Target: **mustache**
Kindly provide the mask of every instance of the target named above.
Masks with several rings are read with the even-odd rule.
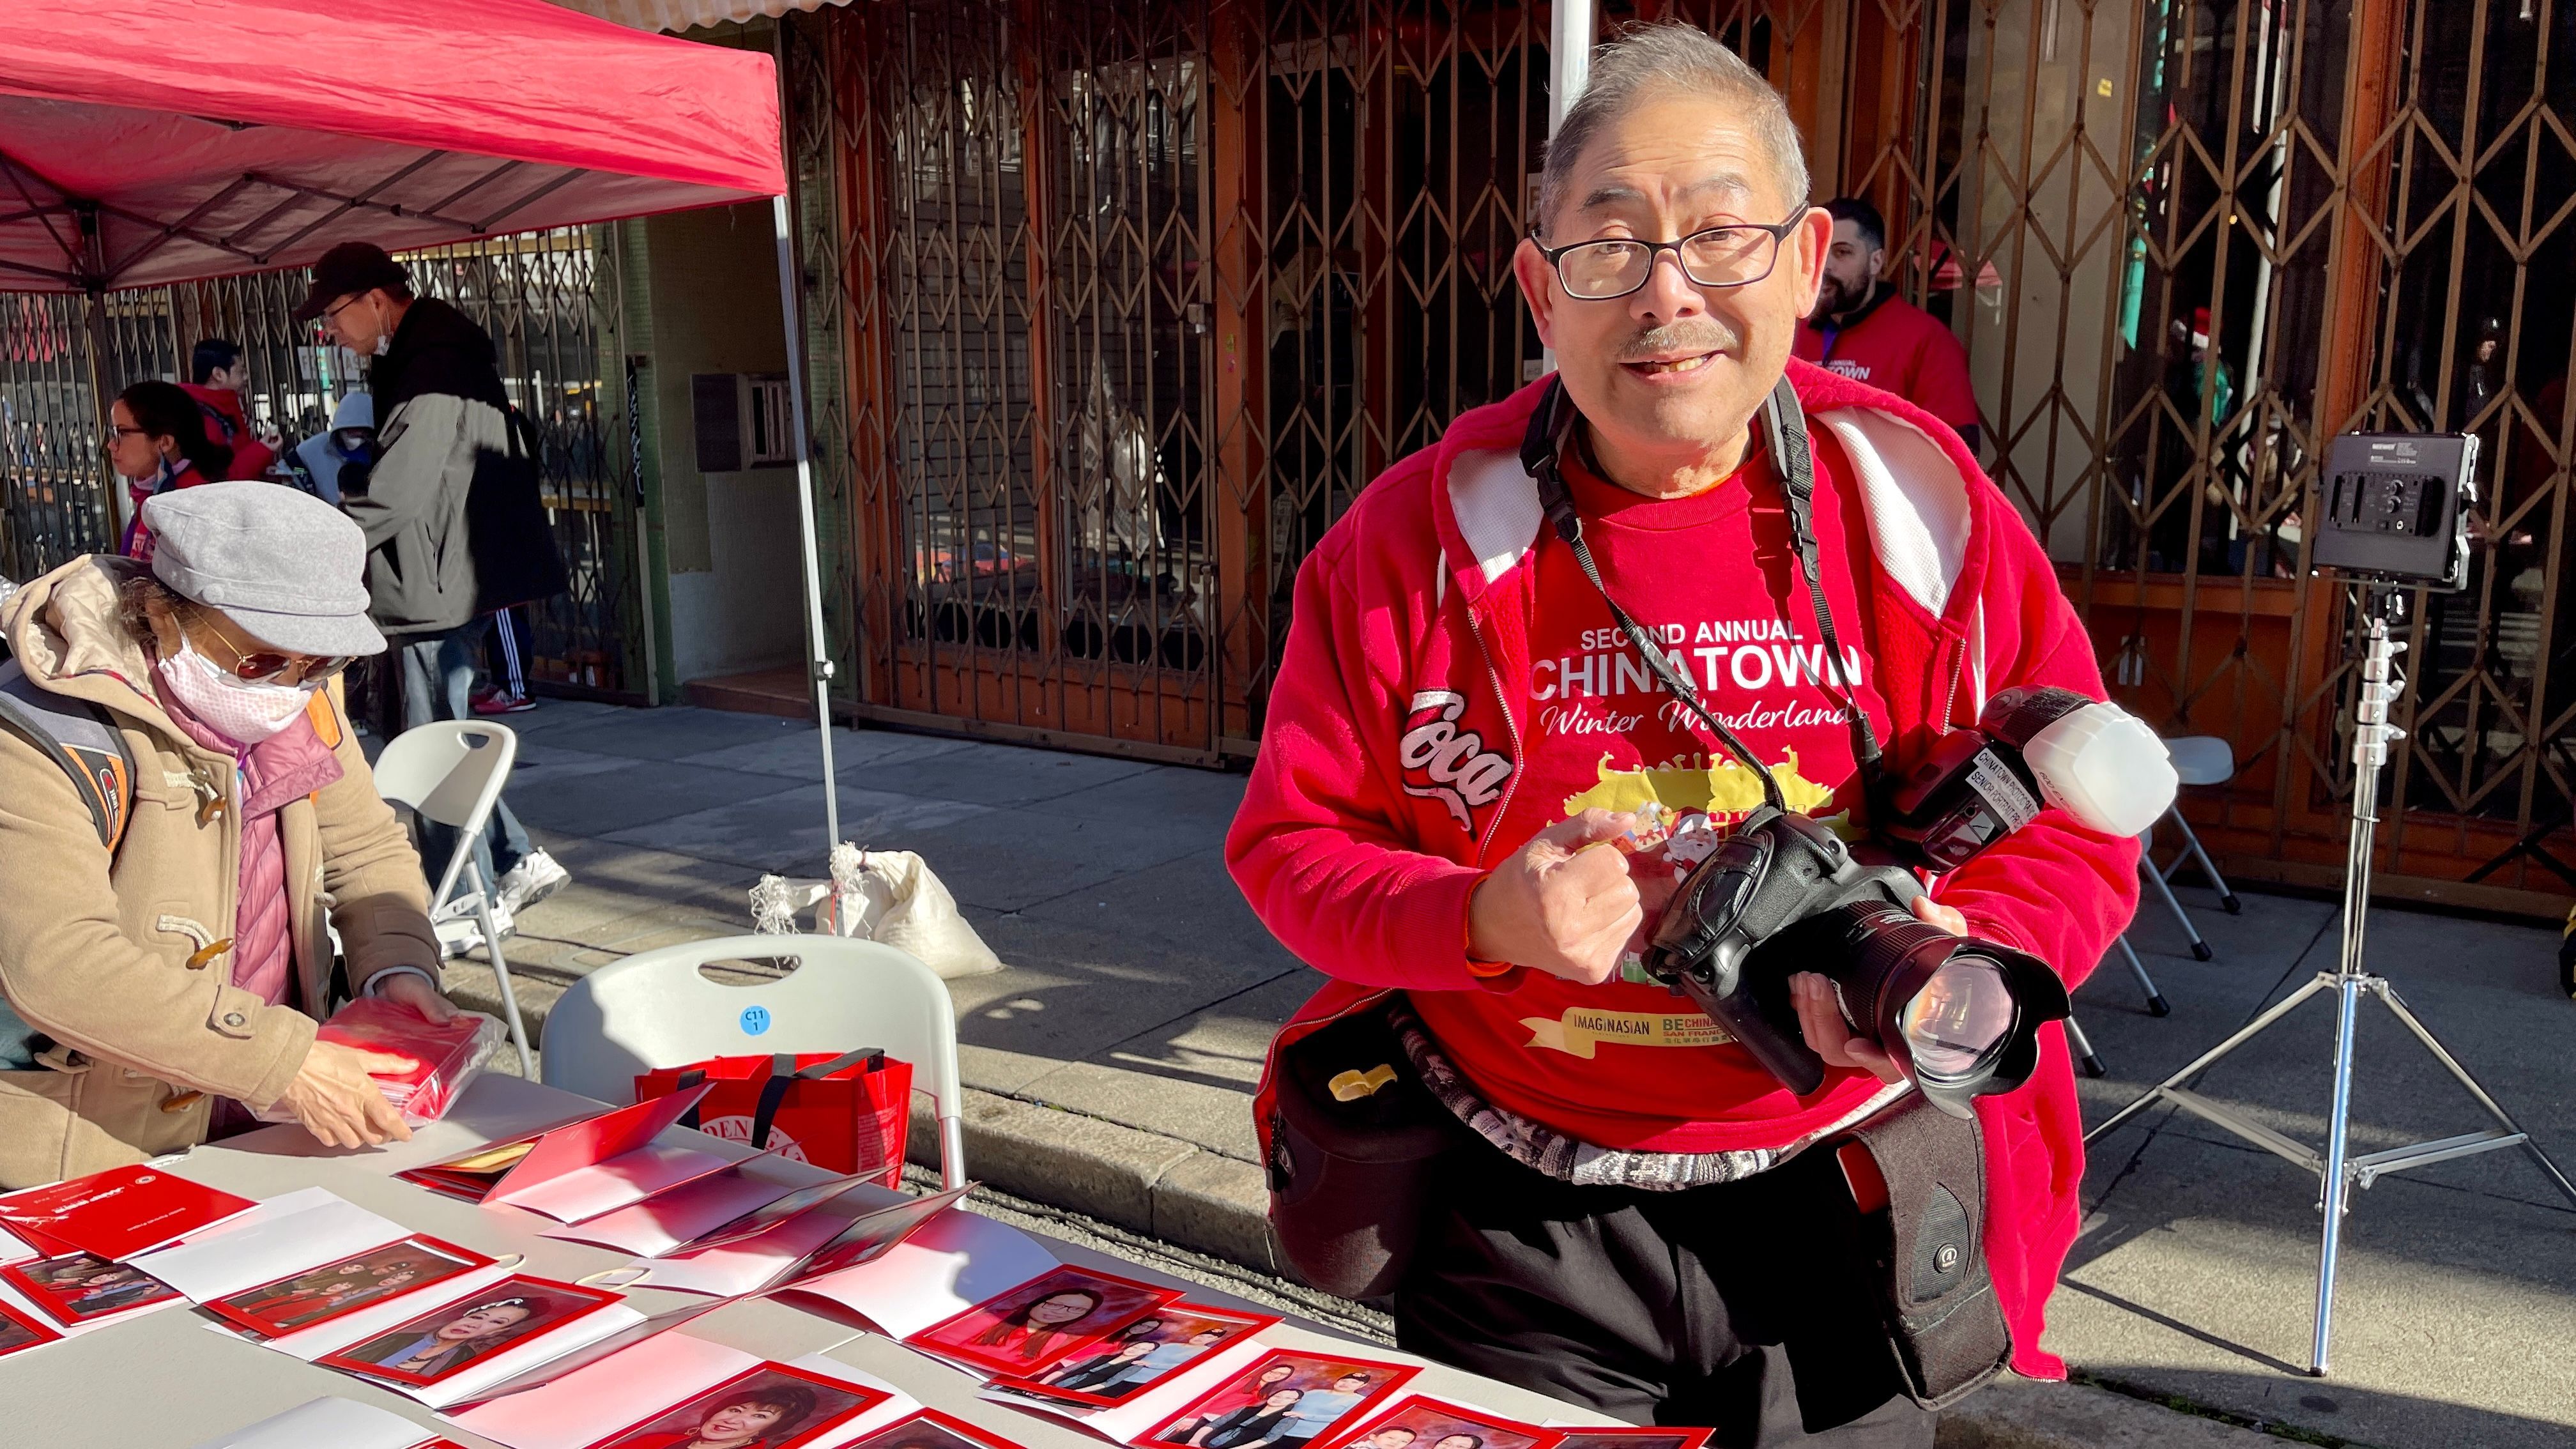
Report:
[[[1615,360],[1620,362],[1643,361],[1666,353],[1696,353],[1734,351],[1740,347],[1742,336],[1738,330],[1713,317],[1702,317],[1643,329],[1623,342],[1615,352]]]

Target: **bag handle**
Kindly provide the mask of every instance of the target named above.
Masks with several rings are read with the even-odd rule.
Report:
[[[673,1090],[674,1094],[687,1091],[706,1081],[707,1073],[702,1067],[692,1067],[682,1070],[677,1076]],[[700,1128],[700,1103],[693,1103],[677,1121],[677,1125],[693,1130]]]
[[[868,1071],[881,1070],[886,1053],[880,1048],[869,1047],[854,1050],[798,1070],[792,1053],[773,1054],[767,1063],[753,1118],[749,1144],[757,1150],[766,1150],[776,1116],[790,1088],[798,1082],[822,1080],[865,1061]],[[684,1092],[704,1082],[708,1074],[701,1066],[681,1070],[676,1080],[674,1092]],[[678,1120],[681,1127],[699,1128],[699,1108],[694,1105]]]
[[[885,1054],[882,1048],[867,1047],[854,1050],[831,1059],[808,1066],[796,1072],[797,1078],[821,1081],[864,1061],[868,1072],[882,1070]]]

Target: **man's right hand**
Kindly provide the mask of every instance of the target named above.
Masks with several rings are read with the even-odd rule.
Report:
[[[388,1102],[370,1072],[397,1074],[415,1065],[402,1056],[369,1052],[317,1039],[282,1100],[307,1130],[325,1145],[343,1148],[378,1145],[389,1140],[408,1141],[412,1134],[398,1111]]]
[[[1471,899],[1469,922],[1470,954],[1478,960],[1508,962],[1584,984],[1601,984],[1615,975],[1621,950],[1644,919],[1638,891],[1628,872],[1626,855],[1609,843],[1634,828],[1634,817],[1593,808],[1542,831],[1478,885]]]

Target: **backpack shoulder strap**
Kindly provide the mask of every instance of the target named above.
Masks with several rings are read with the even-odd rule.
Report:
[[[122,734],[102,707],[47,692],[28,678],[17,659],[0,661],[0,728],[23,738],[64,769],[90,813],[102,844],[113,854],[118,847],[131,813],[135,764]]]

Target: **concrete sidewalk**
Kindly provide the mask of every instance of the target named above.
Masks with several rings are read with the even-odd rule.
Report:
[[[1243,786],[1238,776],[879,731],[838,731],[835,742],[844,835],[862,845],[921,851],[1011,969],[956,983],[973,1172],[1007,1191],[1261,1267],[1269,1262],[1248,1100],[1269,1035],[1315,980],[1261,930],[1224,876],[1218,848]],[[2518,1153],[2447,1163],[2379,1182],[2348,1218],[2333,1378],[2305,1377],[2318,1227],[2312,1178],[2197,1121],[2160,1109],[2097,1146],[2085,1182],[2086,1227],[2052,1307],[2049,1344],[2087,1374],[2126,1390],[2368,1446],[2560,1445],[2576,1436],[2576,1216]],[[819,876],[826,848],[812,726],[688,709],[642,711],[554,701],[509,721],[524,737],[510,800],[576,882],[523,918],[510,954],[532,1017],[581,972],[650,946],[748,930],[747,888],[763,870]],[[2549,931],[2384,910],[2373,915],[2373,961],[2540,1142],[2576,1162],[2576,1109],[2566,1051],[2576,1007],[2554,991]],[[2152,907],[2131,934],[2176,1012],[2153,1020],[2117,958],[2079,993],[2078,1010],[2112,1076],[2083,1086],[2088,1120],[2097,1121],[2332,961],[2334,911],[2327,903],[2248,895],[2243,917],[2221,915],[2206,892],[2183,892],[2217,959],[2191,961],[2172,922]],[[2367,1151],[2484,1126],[2465,1094],[2376,1006],[2366,1003],[2354,1150]],[[2310,1143],[2322,1140],[2331,1011],[2314,1004],[2204,1081],[2202,1090]],[[456,962],[450,977],[464,996],[489,995],[489,971]]]

